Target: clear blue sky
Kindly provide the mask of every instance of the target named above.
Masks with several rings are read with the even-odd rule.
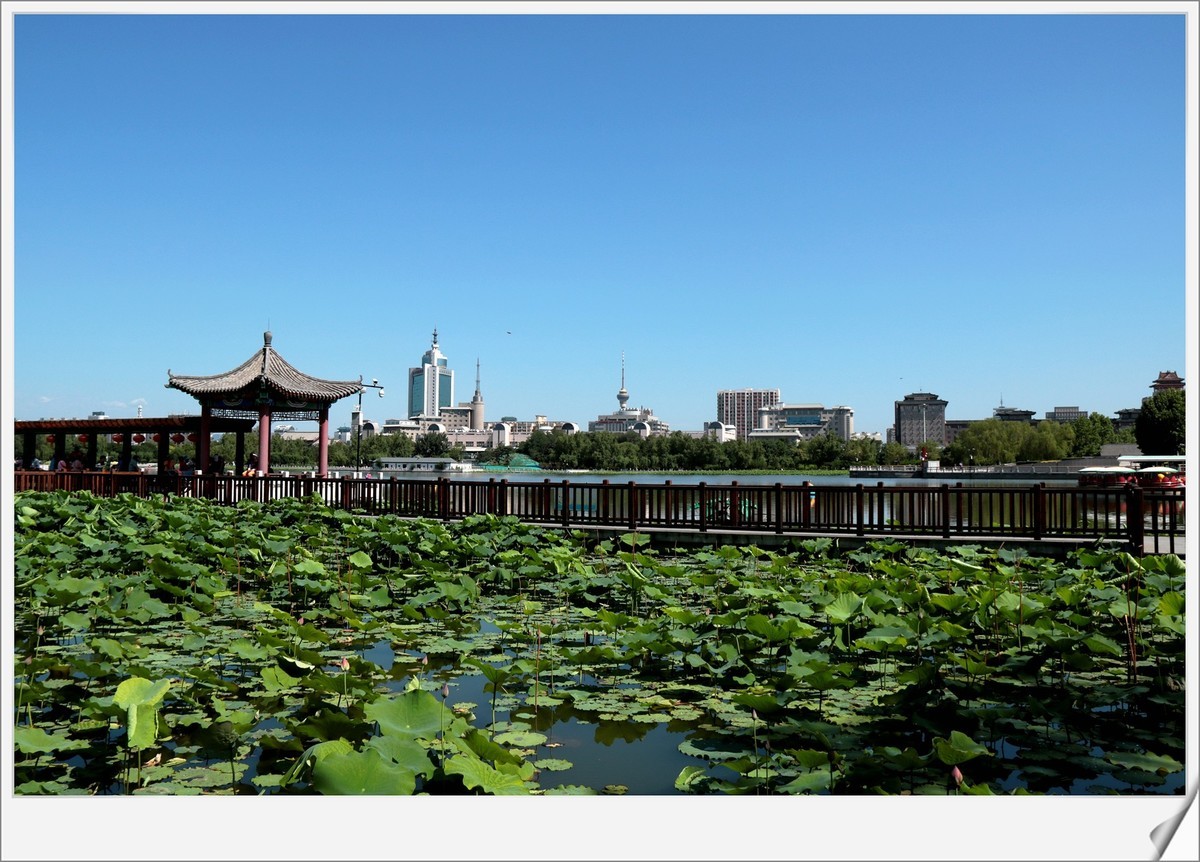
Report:
[[[616,408],[623,352],[631,406],[648,406],[674,429],[691,430],[714,418],[718,389],[779,388],[785,402],[852,406],[857,431],[886,431],[896,399],[923,389],[947,399],[949,419],[986,418],[999,403],[1043,413],[1063,404],[1107,414],[1139,405],[1160,370],[1186,371],[1185,295],[1185,22],[1182,14],[960,15],[52,15],[15,18],[15,261],[12,413],[19,419],[197,412],[196,401],[164,386],[168,374],[222,373],[256,352],[268,327],[282,356],[305,372],[332,379],[379,378],[388,397],[363,402],[371,419],[406,415],[405,378],[437,330],[456,377],[456,401],[470,400],[478,357],[488,419],[541,415],[583,423]],[[335,404],[332,424],[348,424],[353,398]]]

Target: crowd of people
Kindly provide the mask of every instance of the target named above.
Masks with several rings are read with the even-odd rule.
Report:
[[[142,466],[136,456],[131,454],[127,463],[123,457],[115,460],[98,460],[94,467],[85,466],[85,455],[78,448],[70,454],[44,465],[38,457],[34,456],[26,463],[20,456],[14,459],[14,470],[48,470],[56,472],[81,472],[85,470],[127,472],[142,472]],[[180,460],[177,467],[174,459],[168,458],[162,464],[162,473],[166,475],[190,477],[198,473],[195,462],[185,454]],[[206,475],[226,475],[226,462],[224,457],[220,455],[209,456]],[[246,468],[242,475],[254,475],[257,468],[257,458],[255,454],[250,454]]]

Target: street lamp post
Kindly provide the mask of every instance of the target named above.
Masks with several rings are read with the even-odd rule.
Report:
[[[363,419],[362,414],[362,400],[363,388],[358,391],[358,421],[356,431],[356,471],[361,469],[361,448],[362,426]],[[371,384],[363,383],[361,387],[377,389],[380,398],[384,397],[384,387],[378,383],[378,379],[372,379]]]

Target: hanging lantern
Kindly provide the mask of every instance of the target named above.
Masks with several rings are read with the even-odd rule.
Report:
[[[143,443],[146,439],[145,435],[138,433],[133,435],[132,439],[135,443],[139,444]]]
[[[51,444],[55,443],[56,439],[55,434],[48,434],[45,439],[47,443]]]
[[[111,435],[111,440],[113,443],[120,444],[124,442],[124,435],[120,433],[116,433]]]
[[[199,435],[194,432],[188,434],[187,438],[190,442],[195,443],[199,441]]]
[[[161,441],[161,436],[158,432],[152,435],[152,440],[157,443]]]
[[[80,434],[77,439],[81,443],[87,443],[88,439],[88,435],[84,434]]]
[[[176,444],[181,444],[186,438],[181,433],[176,433],[171,436],[170,440]]]

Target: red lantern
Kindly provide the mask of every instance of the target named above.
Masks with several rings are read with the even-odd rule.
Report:
[[[146,440],[145,435],[138,433],[134,434],[132,438],[133,442],[140,444]]]
[[[88,439],[88,435],[84,434],[80,434],[77,439],[81,443],[87,443]]]
[[[181,433],[176,433],[171,436],[170,440],[176,444],[181,444],[186,438]]]
[[[161,436],[159,433],[155,433],[152,437],[152,439],[155,443],[160,442]]]
[[[194,443],[198,442],[199,437],[198,434],[193,432],[188,434],[187,438],[190,442]]]
[[[124,434],[116,433],[111,436],[111,441],[118,444],[123,443],[124,439]]]
[[[56,440],[55,434],[47,434],[46,437],[46,443],[53,444]]]

